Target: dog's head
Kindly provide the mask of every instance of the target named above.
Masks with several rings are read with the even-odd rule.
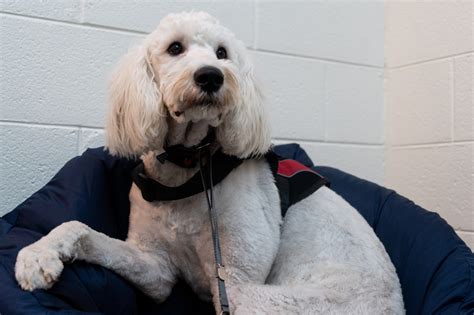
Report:
[[[106,129],[107,147],[112,154],[128,157],[138,156],[150,151],[160,151],[166,143],[169,130],[180,125],[192,131],[191,124],[206,124],[216,128],[216,140],[225,153],[241,157],[263,154],[270,148],[270,134],[262,98],[253,73],[253,68],[243,43],[235,38],[233,34],[208,13],[199,12],[189,13],[171,14],[163,19],[156,30],[145,38],[141,46],[135,48],[121,60],[111,79],[109,112]]]

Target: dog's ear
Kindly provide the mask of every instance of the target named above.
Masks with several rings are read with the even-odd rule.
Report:
[[[162,102],[161,95],[158,89],[158,80],[151,65],[147,47],[139,46],[130,51],[119,63],[112,75],[109,87],[109,106],[106,127],[106,146],[111,154],[126,157],[136,157],[150,150],[162,149],[167,131],[166,110]]]
[[[227,114],[221,125],[217,128],[216,133],[217,138],[222,146],[224,153],[242,158],[263,155],[268,151],[271,145],[271,135],[267,112],[263,100],[263,96],[259,85],[253,73],[253,68],[250,63],[243,68],[242,75],[239,80],[239,90],[236,104]]]

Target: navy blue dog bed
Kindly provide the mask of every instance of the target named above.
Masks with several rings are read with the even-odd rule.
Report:
[[[78,220],[112,237],[125,239],[127,234],[129,209],[128,192],[131,185],[130,173],[135,162],[114,158],[100,148],[90,150],[68,162],[50,182],[11,212],[0,219],[0,314],[214,314],[213,306],[199,300],[185,284],[178,283],[170,296],[163,304],[157,305],[114,273],[104,268],[78,261],[66,266],[59,282],[49,290],[37,290],[31,293],[21,290],[14,277],[14,265],[18,251],[23,247],[37,240],[64,221]],[[447,223],[436,214],[423,209],[392,191],[327,166],[314,168],[331,181],[331,188],[341,195],[358,210],[372,227],[385,246],[396,268],[401,282],[407,314],[474,314],[474,255]],[[298,160],[307,166],[314,167],[310,159],[298,145],[286,145],[275,148],[280,155]]]

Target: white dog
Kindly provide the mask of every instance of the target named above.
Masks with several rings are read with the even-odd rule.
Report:
[[[279,196],[269,164],[261,158],[270,148],[270,132],[260,92],[244,45],[207,13],[190,12],[170,15],[163,19],[156,30],[144,39],[144,43],[123,58],[112,78],[110,92],[110,110],[107,127],[107,147],[112,154],[128,157],[141,156],[146,176],[166,186],[180,186],[199,171],[199,166],[182,167],[170,162],[156,160],[166,148],[178,144],[189,147],[199,144],[212,129],[216,133],[211,152],[219,150],[228,155],[247,159],[214,187],[227,288],[231,313],[240,314],[404,314],[400,284],[393,266],[383,246],[370,227],[354,208],[325,186],[291,207],[282,220]],[[59,277],[63,269],[63,262],[76,258],[114,270],[159,303],[166,299],[178,278],[184,279],[201,298],[213,300],[217,312],[221,311],[206,197],[203,192],[183,199],[168,201],[146,201],[137,185],[133,184],[129,196],[131,204],[128,238],[124,241],[113,239],[77,221],[62,224],[38,241],[19,252],[15,268],[16,278],[23,289],[50,288]]]

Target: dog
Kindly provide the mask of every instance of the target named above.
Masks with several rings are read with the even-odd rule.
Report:
[[[110,101],[106,127],[106,147],[111,154],[129,158],[142,157],[144,176],[169,187],[178,187],[199,172],[200,165],[185,167],[158,158],[171,146],[196,147],[213,131],[212,150],[244,160],[213,188],[218,217],[222,257],[225,267],[225,281],[231,314],[404,314],[400,284],[394,267],[383,246],[365,220],[346,201],[325,186],[292,206],[282,219],[278,190],[268,162],[262,158],[271,148],[270,128],[262,95],[244,44],[209,14],[201,12],[185,12],[166,16],[156,29],[122,59],[113,74],[109,88]],[[131,207],[127,241],[110,238],[77,221],[65,222],[36,242],[22,249],[17,256],[15,275],[20,286],[28,291],[50,288],[60,277],[64,262],[79,259],[111,269],[129,281],[158,303],[166,299],[178,279],[184,279],[202,299],[212,300],[218,313],[222,311],[214,259],[211,227],[204,191],[184,199],[161,201],[146,201],[137,185],[133,183],[129,195]]]

